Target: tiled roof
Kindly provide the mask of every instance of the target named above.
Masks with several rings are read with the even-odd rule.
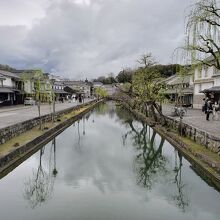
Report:
[[[169,89],[164,92],[166,94],[173,94],[182,93],[183,95],[192,94],[193,94],[193,87],[190,87],[182,89],[182,91],[181,91],[178,89]]]
[[[14,73],[8,71],[0,70],[0,75],[1,75],[14,78],[19,79],[20,78],[18,74]]]
[[[188,76],[183,77],[177,76],[171,79],[171,81],[169,81],[168,80],[167,85],[176,85],[184,83],[189,83],[190,81],[190,77],[192,77],[188,75]]]

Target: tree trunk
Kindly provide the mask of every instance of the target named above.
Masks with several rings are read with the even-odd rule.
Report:
[[[39,98],[38,105],[38,111],[40,123],[40,130],[42,130],[42,124],[41,111],[41,107],[40,109],[41,105],[41,102]]]
[[[166,123],[166,119],[162,112],[161,104],[159,107],[156,102],[155,104],[154,102],[154,106],[157,111],[159,114],[162,120],[163,120],[162,123],[164,126]]]
[[[157,121],[157,116],[155,112],[155,109],[153,104],[154,103],[150,104],[150,107],[153,117],[155,121],[156,123]]]

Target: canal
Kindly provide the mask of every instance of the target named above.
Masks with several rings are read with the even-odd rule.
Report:
[[[166,220],[171,219],[186,220],[219,220],[220,212],[220,193],[204,181],[194,170],[190,163],[172,146],[146,125],[136,121],[124,110],[112,103],[98,105],[93,111],[86,114],[80,121],[76,122],[0,180],[0,220],[109,220],[157,220],[161,219]]]

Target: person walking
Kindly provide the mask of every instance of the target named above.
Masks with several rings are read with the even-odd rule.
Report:
[[[218,118],[218,113],[217,112],[219,108],[219,104],[216,102],[215,102],[212,107],[213,109],[213,113],[212,111],[213,115],[213,120],[217,120]]]
[[[202,111],[203,112],[207,111],[206,110],[206,98],[203,98]]]
[[[210,115],[213,111],[213,106],[212,108],[213,104],[212,102],[209,98],[207,101],[206,108],[206,120],[209,121],[209,117]]]

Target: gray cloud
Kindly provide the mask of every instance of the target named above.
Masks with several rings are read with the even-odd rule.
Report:
[[[191,4],[193,0],[168,0],[164,1],[158,0],[89,0],[84,1],[76,0],[41,0],[36,4],[31,1],[23,0],[24,10],[29,10],[28,14],[19,19],[16,26],[16,13],[14,10],[9,21],[0,23],[0,53],[1,62],[20,68],[28,68],[39,67],[46,71],[53,72],[73,78],[80,77],[87,77],[91,78],[103,74],[111,72],[119,72],[121,68],[128,67],[132,67],[136,65],[135,61],[141,54],[151,51],[160,63],[168,63],[172,62],[171,57],[173,50],[182,43],[184,36],[184,10]],[[18,4],[18,0],[9,0],[6,6],[14,4]],[[21,11],[18,10],[18,16],[24,12],[20,4]],[[33,15],[30,14],[31,10],[33,10]],[[39,10],[39,17],[36,15]]]

